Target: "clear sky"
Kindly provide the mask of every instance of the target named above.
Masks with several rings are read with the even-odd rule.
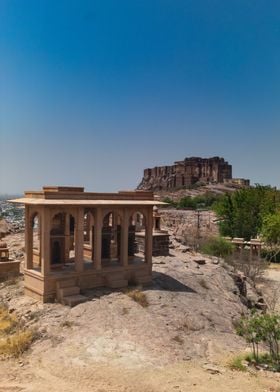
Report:
[[[234,177],[250,178],[254,182],[280,186],[280,0],[74,0],[0,0],[0,193],[16,193],[45,185],[84,185],[88,191],[107,191],[134,188],[141,179],[143,168],[157,165],[170,164],[187,156],[222,156],[232,164]]]

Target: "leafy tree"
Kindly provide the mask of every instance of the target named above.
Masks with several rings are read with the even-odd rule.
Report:
[[[280,206],[280,194],[276,189],[266,186],[256,185],[256,187],[239,190],[231,194],[227,194],[216,203],[215,204],[214,209],[220,219],[220,231],[222,235],[234,237],[243,237],[247,240],[256,236],[260,233],[264,217],[268,215],[276,212],[278,206]]]
[[[266,242],[267,244],[274,245],[280,245],[280,213],[276,213],[274,214],[270,214],[264,217],[262,227],[261,233],[263,238]]]
[[[264,217],[263,220],[261,232],[262,239],[264,240],[268,248],[264,249],[262,253],[265,253],[266,258],[272,261],[278,261],[280,252],[280,212],[273,214],[269,214]]]

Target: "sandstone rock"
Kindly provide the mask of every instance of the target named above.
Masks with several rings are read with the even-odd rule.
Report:
[[[210,364],[207,364],[203,365],[203,368],[207,371],[212,374],[220,374],[225,371],[221,369],[214,365]]]
[[[178,250],[182,252],[182,253],[186,253],[186,252],[190,251],[190,247],[182,245],[180,246],[179,246]]]
[[[205,265],[206,264],[206,260],[204,259],[194,259],[193,261],[199,265]]]

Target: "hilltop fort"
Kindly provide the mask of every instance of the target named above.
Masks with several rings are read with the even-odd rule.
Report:
[[[245,186],[249,186],[249,180],[232,178],[232,165],[231,165],[221,157],[214,157],[208,158],[194,157],[186,158],[181,161],[176,161],[173,165],[167,166],[160,166],[145,169],[143,177],[137,188],[138,189],[159,191],[162,190],[167,190],[178,189],[191,186],[197,183],[234,183]]]

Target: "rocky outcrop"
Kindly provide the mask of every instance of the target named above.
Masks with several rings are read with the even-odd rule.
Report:
[[[198,182],[211,183],[221,183],[225,180],[228,180],[232,178],[232,166],[222,158],[218,157],[206,158],[192,157],[190,158],[186,158],[182,161],[175,162],[174,165],[149,168],[145,169],[143,179],[136,189],[160,191],[158,190],[177,189],[190,186]]]

